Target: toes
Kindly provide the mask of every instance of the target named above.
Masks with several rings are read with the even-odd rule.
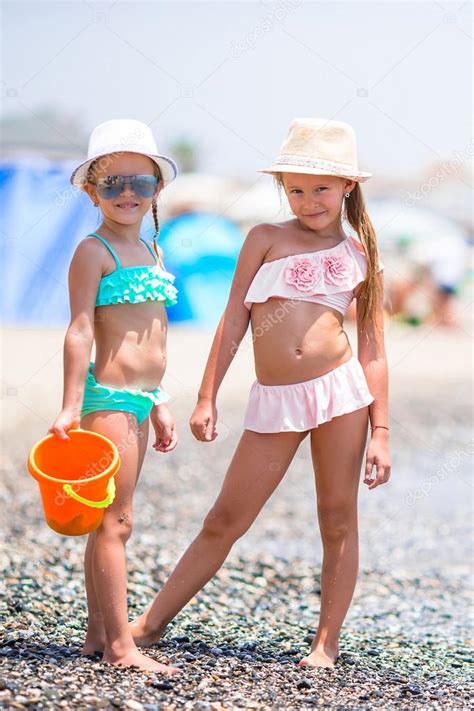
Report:
[[[298,664],[300,667],[304,667],[315,668],[324,667],[331,668],[335,666],[335,662],[340,657],[336,657],[336,659],[334,662],[328,658],[322,659],[320,664],[315,660],[314,664],[310,657],[305,657],[300,660]]]

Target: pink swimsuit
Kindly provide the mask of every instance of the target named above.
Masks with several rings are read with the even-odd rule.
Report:
[[[331,371],[308,381],[284,385],[265,385],[257,381],[253,382],[244,421],[244,428],[258,432],[303,431],[310,430],[336,417],[369,405],[374,399],[369,390],[363,369],[357,357],[353,355],[348,360]],[[325,305],[336,310],[344,316],[354,296],[354,289],[366,278],[367,264],[364,248],[357,236],[349,235],[341,242],[332,248],[279,258],[262,264],[250,285],[244,301],[245,306],[250,310],[253,303],[262,303],[271,298],[308,301]],[[384,268],[379,258],[378,271]]]
[[[344,316],[354,296],[354,288],[365,279],[367,267],[366,258],[363,246],[357,237],[350,235],[333,248],[289,256],[263,263],[256,274],[248,290],[244,303],[247,308],[251,308],[252,303],[264,302],[271,297],[305,300],[326,305],[337,310]],[[379,270],[384,268],[382,263],[379,259]]]

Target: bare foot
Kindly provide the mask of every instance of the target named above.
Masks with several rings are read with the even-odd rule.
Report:
[[[122,655],[118,655],[111,652],[109,653],[104,653],[102,661],[118,666],[134,667],[146,672],[157,672],[165,674],[169,676],[179,673],[179,669],[158,662],[140,653],[138,649],[133,649]]]
[[[148,647],[158,642],[163,635],[166,628],[153,630],[147,627],[145,615],[143,615],[132,621],[129,625],[135,644],[140,647]]]
[[[317,668],[317,667],[334,668],[339,656],[337,651],[335,652],[328,650],[327,651],[323,648],[316,648],[307,656],[300,660],[299,666]]]
[[[105,646],[105,640],[91,637],[87,635],[86,636],[85,640],[80,652],[81,655],[93,655],[97,653],[103,653]]]

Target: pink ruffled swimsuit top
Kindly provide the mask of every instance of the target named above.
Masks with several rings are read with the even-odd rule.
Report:
[[[262,303],[272,297],[304,300],[325,305],[339,311],[344,317],[353,298],[356,286],[365,280],[367,272],[367,261],[363,245],[355,235],[348,235],[344,240],[334,247],[326,249],[279,258],[262,264],[251,283],[243,304],[250,310],[253,303]],[[379,258],[378,272],[384,268]]]

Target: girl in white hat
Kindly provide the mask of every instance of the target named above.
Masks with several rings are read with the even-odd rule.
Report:
[[[322,119],[297,119],[292,123],[277,162],[263,171],[274,175],[286,193],[294,218],[278,224],[260,224],[251,230],[242,248],[225,312],[218,326],[190,424],[194,436],[204,443],[217,438],[217,391],[251,320],[257,379],[252,387],[244,423],[245,430],[227,472],[220,494],[204,521],[204,526],[149,609],[132,625],[138,643],[150,644],[160,637],[169,621],[206,583],[224,562],[234,542],[248,529],[285,474],[301,442],[309,435],[316,480],[318,516],[324,551],[319,624],[309,653],[299,664],[313,666],[333,666],[337,660],[340,631],[354,591],[358,567],[357,498],[369,418],[371,435],[365,462],[365,483],[370,491],[389,480],[390,470],[387,400],[388,382],[383,330],[383,266],[378,257],[376,237],[365,207],[360,184],[372,175],[358,170],[354,129],[346,123]],[[357,301],[358,352],[354,355],[343,326],[344,315],[354,297]],[[352,229],[343,232],[343,215]]]
[[[76,168],[71,177],[72,184],[84,190],[103,215],[99,229],[80,242],[70,263],[69,280],[71,320],[64,343],[64,393],[62,410],[49,431],[66,440],[70,429],[81,427],[105,435],[117,445],[122,463],[116,477],[116,498],[105,511],[102,526],[89,536],[85,556],[85,571],[88,611],[88,626],[83,651],[86,655],[103,650],[103,661],[171,674],[178,671],[141,654],[135,644],[128,626],[125,546],[132,530],[132,499],[147,447],[150,419],[155,431],[155,451],[164,453],[172,451],[177,443],[174,421],[166,403],[170,396],[160,387],[166,364],[167,307],[176,304],[177,290],[173,284],[174,276],[165,270],[161,250],[156,243],[158,232],[157,200],[160,190],[176,176],[176,165],[171,159],[158,153],[151,131],[146,124],[133,120],[110,120],[95,128],[89,140],[88,158]],[[151,207],[155,225],[154,249],[140,237],[142,220]],[[91,349],[95,340],[95,362],[90,362]]]

